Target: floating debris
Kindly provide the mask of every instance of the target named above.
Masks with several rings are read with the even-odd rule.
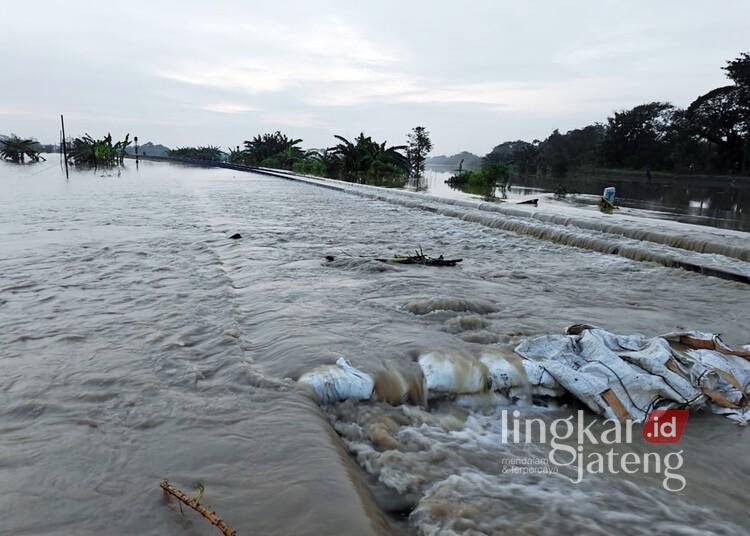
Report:
[[[360,256],[360,258],[370,258],[376,261],[391,264],[409,264],[431,266],[445,266],[454,267],[464,259],[446,259],[441,255],[435,258],[425,255],[420,246],[420,250],[415,250],[415,255],[395,255],[385,258]],[[333,262],[336,258],[332,255],[328,255],[324,258],[329,262]]]
[[[166,494],[174,497],[187,506],[199,513],[221,532],[225,536],[236,536],[236,531],[232,529],[220,518],[215,513],[204,506],[199,501],[203,494],[204,490],[202,483],[197,486],[198,492],[198,496],[192,499],[183,492],[171,484],[165,479],[160,485]]]

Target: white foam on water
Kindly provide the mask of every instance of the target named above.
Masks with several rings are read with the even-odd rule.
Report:
[[[384,487],[414,503],[408,520],[420,535],[450,534],[602,534],[668,534],[685,535],[742,533],[741,529],[712,510],[694,502],[683,494],[673,494],[644,481],[634,482],[623,478],[589,475],[579,484],[570,483],[571,472],[512,474],[503,471],[507,461],[522,458],[546,458],[546,448],[535,443],[504,444],[499,410],[473,411],[446,404],[431,411],[409,406],[394,407],[385,405],[344,403],[327,409],[329,419],[358,463]],[[565,411],[529,407],[521,410],[524,415],[554,418],[564,415]]]

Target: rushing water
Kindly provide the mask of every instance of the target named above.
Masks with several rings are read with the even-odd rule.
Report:
[[[567,202],[576,206],[595,206],[605,186],[616,186],[618,205],[636,210],[649,217],[750,232],[750,178],[723,179],[687,178],[665,181],[655,176],[649,184],[645,177],[611,174],[607,175],[571,176],[562,180],[550,178],[520,177],[513,179],[507,193],[507,200],[512,202],[525,199],[554,191],[557,184],[563,184],[569,193]],[[446,185],[445,181],[453,173],[440,168],[429,169],[422,185],[426,192],[446,197],[473,197]]]
[[[204,483],[204,500],[241,534],[355,534],[436,532],[532,534],[616,533],[727,534],[748,530],[744,493],[750,473],[746,431],[715,415],[695,419],[684,442],[687,489],[679,494],[666,493],[657,477],[597,477],[575,486],[559,476],[505,475],[500,468],[508,455],[534,454],[536,446],[501,446],[495,407],[473,410],[447,402],[425,408],[352,402],[321,409],[295,387],[299,374],[344,355],[356,366],[372,372],[412,367],[415,355],[432,348],[463,355],[490,345],[504,349],[526,335],[561,332],[568,323],[589,322],[618,332],[655,334],[685,327],[720,332],[729,343],[747,342],[748,289],[740,284],[541,241],[442,216],[299,183],[233,171],[130,162],[122,173],[73,172],[68,182],[53,163],[19,167],[0,163],[0,463],[0,532],[11,534],[212,534],[206,521],[165,501],[157,484],[166,478],[191,493],[195,482]],[[465,259],[458,268],[393,267],[361,257],[411,251],[420,244],[427,252]],[[569,409],[520,408],[550,418]]]

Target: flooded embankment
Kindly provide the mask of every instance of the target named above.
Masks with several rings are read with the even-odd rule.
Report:
[[[655,262],[665,266],[685,269],[719,277],[750,283],[750,244],[747,233],[635,216],[608,215],[591,211],[583,211],[556,203],[543,204],[541,210],[534,206],[509,203],[486,202],[470,199],[449,199],[422,193],[396,190],[269,170],[269,174],[306,182],[363,196],[479,223],[491,227],[600,252],[620,255],[634,260]]]
[[[657,334],[689,327],[722,334],[729,344],[747,343],[748,287],[743,284],[545,240],[440,211],[460,210],[498,217],[484,209],[446,205],[433,210],[262,175],[149,162],[129,163],[121,174],[73,173],[67,182],[56,167],[0,165],[0,356],[4,373],[0,383],[0,475],[5,486],[0,503],[0,528],[12,534],[212,534],[204,520],[165,502],[157,485],[164,477],[186,490],[201,481],[206,502],[241,534],[350,534],[409,533],[606,534],[737,534],[748,530],[744,492],[750,471],[747,430],[710,414],[690,421],[684,441],[686,490],[675,494],[663,490],[659,475],[601,475],[574,486],[562,475],[519,475],[502,472],[503,459],[538,454],[537,445],[501,445],[497,406],[466,407],[447,400],[425,407],[353,401],[321,408],[295,385],[301,374],[343,356],[368,373],[411,369],[417,356],[432,349],[460,356],[514,345],[525,336],[561,332],[569,323],[587,322],[621,333]],[[465,259],[456,269],[386,265],[369,257],[410,252],[421,243],[427,253]],[[518,407],[548,420],[569,413],[571,408]]]
[[[563,178],[531,176],[513,176],[506,194],[510,203],[524,197],[550,195],[561,187],[568,193],[565,199],[568,207],[586,208],[594,209],[605,187],[616,187],[617,203],[623,213],[633,213],[652,219],[681,222],[730,230],[750,231],[750,213],[746,210],[750,203],[750,177],[737,176],[681,175],[654,173],[650,180],[644,170],[638,171],[612,170],[593,170],[570,174]],[[419,186],[428,193],[449,198],[468,198],[475,197],[449,187],[445,182],[455,172],[444,167],[428,168],[425,178]],[[497,192],[499,198],[503,192]]]

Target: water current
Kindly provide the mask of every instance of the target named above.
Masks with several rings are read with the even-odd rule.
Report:
[[[488,348],[509,349],[525,336],[562,332],[569,323],[586,322],[617,332],[652,335],[688,327],[721,334],[729,344],[747,343],[748,285],[532,238],[454,218],[273,177],[152,162],[129,163],[121,172],[73,172],[67,182],[54,161],[34,166],[0,165],[0,477],[0,532],[7,534],[213,534],[205,520],[164,500],[158,483],[165,478],[189,492],[201,482],[204,501],[241,534],[662,534],[736,534],[750,531],[745,499],[750,473],[748,430],[711,414],[692,419],[684,438],[686,490],[666,492],[658,475],[599,475],[573,485],[565,475],[503,473],[504,459],[544,455],[541,445],[502,445],[497,404],[461,405],[449,399],[423,405],[349,401],[322,409],[297,387],[295,380],[304,372],[342,356],[371,374],[413,370],[415,357],[430,349],[466,357]],[[421,245],[427,253],[465,259],[455,268],[386,265],[371,257],[410,252]],[[520,405],[522,414],[552,419],[569,414],[575,408]]]

